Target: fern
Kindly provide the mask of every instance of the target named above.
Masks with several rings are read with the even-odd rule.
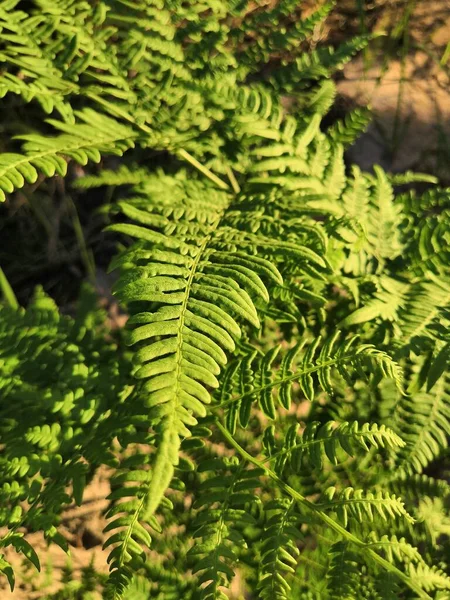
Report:
[[[430,393],[422,392],[416,393],[412,401],[410,397],[408,402],[400,401],[398,409],[398,429],[402,431],[402,437],[407,442],[405,448],[399,451],[397,458],[397,467],[409,473],[420,472],[440,453],[442,447],[446,448],[449,431],[448,421],[449,415],[449,405],[448,376],[443,375]]]
[[[211,471],[215,474],[202,482],[201,488],[203,493],[198,505],[202,507],[197,516],[193,526],[197,528],[193,535],[194,539],[202,538],[200,543],[195,543],[189,554],[195,559],[193,573],[201,573],[198,579],[199,584],[207,583],[201,592],[201,597],[207,600],[214,598],[227,598],[221,588],[230,583],[234,576],[233,564],[238,560],[235,545],[245,548],[246,542],[240,530],[255,522],[244,507],[257,501],[253,490],[259,485],[258,478],[262,473],[256,469],[244,470],[241,465],[226,462],[216,458],[202,463],[201,471]],[[221,503],[219,509],[213,509],[212,506],[217,502]]]
[[[283,574],[295,573],[295,569],[300,553],[296,544],[300,537],[298,526],[299,515],[295,511],[295,505],[292,500],[284,502],[277,500],[266,505],[265,509],[269,515],[263,535],[263,540],[261,546],[261,566],[258,586],[262,598],[276,598],[280,600],[288,597],[290,586]]]
[[[376,166],[372,175],[345,165],[344,151],[368,125],[368,110],[359,109],[328,127],[323,123],[337,93],[330,77],[371,40],[363,35],[335,48],[305,44],[333,7],[326,2],[305,19],[297,2],[283,0],[266,7],[239,0],[121,0],[90,3],[80,0],[1,1],[0,6],[0,101],[4,110],[5,146],[0,158],[0,200],[12,207],[15,192],[24,188],[23,202],[54,202],[46,178],[58,177],[66,195],[100,199],[110,241],[121,248],[112,258],[113,292],[129,317],[124,332],[109,331],[92,292],[83,291],[73,317],[61,315],[53,301],[39,290],[27,309],[21,309],[7,263],[0,272],[0,414],[0,524],[2,528],[0,570],[14,587],[11,547],[39,570],[40,560],[28,539],[28,531],[41,531],[48,541],[69,549],[58,523],[67,504],[83,502],[84,490],[98,467],[109,466],[111,488],[104,545],[109,553],[110,573],[103,592],[105,598],[225,599],[236,581],[256,598],[437,598],[449,588],[445,559],[448,549],[446,460],[450,420],[448,379],[450,315],[448,255],[448,190],[396,193],[396,186],[435,180],[419,174],[388,174]]]
[[[388,356],[369,345],[357,345],[358,340],[355,336],[335,347],[339,333],[324,343],[316,359],[314,358],[321,341],[320,336],[307,348],[300,360],[296,359],[301,349],[301,345],[294,346],[285,354],[273,376],[272,364],[279,353],[279,347],[275,347],[262,357],[255,351],[251,352],[234,364],[230,364],[231,376],[225,375],[225,381],[221,388],[222,396],[230,398],[219,404],[222,408],[231,405],[228,414],[228,426],[234,431],[238,414],[241,426],[247,425],[252,403],[258,397],[260,407],[264,414],[271,419],[275,419],[274,391],[278,392],[277,400],[285,409],[289,409],[292,401],[292,390],[294,383],[298,383],[305,398],[311,401],[315,398],[317,385],[330,395],[334,394],[332,374],[333,368],[346,381],[351,381],[350,368],[362,372],[365,364],[370,364],[373,372],[378,372],[383,376],[391,378],[400,386],[402,375],[398,366]],[[296,370],[293,366],[294,362],[300,363]],[[317,376],[317,383],[313,376]]]
[[[364,424],[360,429],[356,421],[352,424],[344,422],[338,424],[331,421],[321,425],[317,422],[310,422],[302,433],[301,438],[298,434],[299,423],[293,425],[287,430],[283,445],[280,450],[276,450],[276,442],[273,427],[266,429],[264,436],[264,441],[268,449],[270,456],[276,458],[274,470],[281,474],[287,462],[293,471],[300,472],[302,465],[302,459],[306,456],[314,468],[323,470],[324,462],[324,455],[334,465],[338,465],[338,456],[344,453],[353,457],[357,450],[364,450],[368,452],[371,446],[376,448],[385,447],[397,448],[405,446],[405,442],[391,430],[382,426]]]

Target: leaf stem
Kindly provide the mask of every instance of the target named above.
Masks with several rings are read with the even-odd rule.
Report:
[[[235,194],[239,194],[241,190],[241,189],[237,180],[232,170],[228,165],[226,168],[227,175],[232,187]]]
[[[183,149],[178,149],[176,152],[180,157],[186,160],[193,166],[197,169],[212,181],[218,185],[221,189],[228,190],[229,188],[228,184],[215,175],[215,174],[202,164],[189,153]]]

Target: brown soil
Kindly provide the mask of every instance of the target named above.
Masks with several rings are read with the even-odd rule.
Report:
[[[108,573],[107,561],[108,551],[102,550],[103,538],[102,532],[106,523],[103,514],[108,505],[106,498],[110,492],[107,474],[100,470],[85,491],[84,501],[80,507],[72,506],[67,509],[62,516],[60,531],[69,542],[70,550],[69,556],[55,544],[48,546],[41,533],[28,534],[26,538],[36,551],[40,559],[42,567],[40,574],[9,547],[5,553],[6,559],[12,564],[16,573],[16,589],[11,593],[5,578],[0,579],[0,600],[37,600],[52,594],[62,588],[61,578],[64,571],[69,565],[73,571],[73,580],[80,580],[82,569],[90,565],[92,561],[97,571],[101,573]]]
[[[347,65],[337,83],[337,89],[342,101],[364,106],[370,105],[374,113],[374,120],[367,133],[359,140],[348,157],[365,169],[370,169],[373,164],[380,164],[388,170],[396,172],[411,169],[433,173],[447,185],[450,181],[448,166],[450,155],[450,56],[446,56],[450,43],[450,5],[447,0],[370,0],[365,2],[364,20],[368,30],[388,34],[374,42],[365,55],[357,58]],[[330,19],[324,35],[333,41],[345,32],[345,38],[349,39],[349,33],[358,33],[361,27],[354,0],[343,0],[337,3],[337,9]],[[398,32],[402,19],[406,18],[409,9],[407,36]]]

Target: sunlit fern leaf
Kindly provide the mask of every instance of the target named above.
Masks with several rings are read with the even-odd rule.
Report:
[[[423,560],[419,550],[406,541],[407,540],[403,537],[399,539],[396,535],[390,536],[385,534],[378,539],[375,533],[373,531],[368,538],[367,546],[382,551],[387,560],[392,563],[399,562],[412,562],[416,563],[424,561]]]
[[[421,588],[428,592],[431,592],[435,590],[450,590],[450,578],[443,570],[436,567],[430,567],[421,561],[418,565],[409,564],[408,569],[408,574],[419,584]]]
[[[56,128],[64,132],[60,135],[55,137],[46,137],[35,134],[29,134],[17,136],[26,142],[23,146],[24,154],[0,153],[0,201],[5,200],[5,193],[11,193],[29,183],[36,183],[40,172],[47,177],[51,177],[56,174],[64,176],[67,170],[67,157],[84,166],[89,160],[100,162],[101,153],[120,155],[126,150],[134,145],[135,134],[133,130],[105,116],[99,114],[87,108],[83,111],[75,113],[79,120],[78,124],[66,124],[52,120],[48,121]]]
[[[313,401],[318,387],[333,396],[333,382],[332,373],[336,372],[346,381],[351,382],[351,370],[364,374],[364,366],[369,365],[383,375],[392,378],[400,387],[402,378],[401,369],[388,355],[367,344],[358,345],[358,337],[352,337],[337,344],[339,333],[325,341],[319,349],[321,342],[320,336],[308,346],[298,345],[289,350],[274,369],[272,365],[279,352],[278,348],[271,349],[267,355],[262,356],[250,348],[246,356],[238,360],[238,368],[234,363],[230,367],[234,372],[233,376],[227,376],[221,388],[228,399],[222,405],[227,407],[236,404],[231,410],[234,416],[229,418],[235,427],[236,405],[241,415],[240,422],[243,427],[247,425],[252,403],[257,401],[264,414],[273,420],[275,413],[274,391],[278,391],[277,399],[285,409],[289,409],[292,399],[292,385],[297,381],[306,399]]]
[[[331,47],[325,47],[319,48],[309,53],[305,53],[291,64],[280,68],[272,75],[272,79],[276,87],[281,90],[288,91],[304,86],[307,82],[321,79],[329,76],[336,71],[344,67],[346,63],[350,61],[353,56],[365,47],[366,47],[370,40],[370,36],[354,37],[351,41],[341,44],[338,49]]]
[[[448,210],[444,210],[441,214],[430,217],[417,224],[409,241],[408,249],[412,259],[412,264],[411,268],[419,275],[425,275],[430,271],[437,274],[445,274],[448,270],[448,266],[450,259],[450,237],[449,232],[450,214]]]
[[[15,578],[14,571],[10,563],[5,559],[3,555],[0,555],[0,572],[4,574],[8,581],[10,587],[11,593],[15,587]]]
[[[402,500],[394,495],[390,495],[381,491],[373,493],[362,490],[356,490],[350,487],[343,489],[339,493],[335,487],[330,487],[323,493],[323,500],[328,499],[327,503],[323,501],[316,504],[322,510],[331,510],[335,512],[346,528],[350,517],[354,518],[361,523],[373,521],[375,516],[381,517],[384,521],[398,517],[402,518],[411,523],[415,523],[414,518],[406,511]]]
[[[328,167],[325,171],[324,184],[325,189],[333,199],[339,198],[344,188],[346,183],[345,170],[345,166],[343,158],[343,147],[340,145],[336,145],[333,149]]]
[[[140,239],[116,260],[114,266],[122,265],[123,272],[115,286],[115,292],[128,306],[131,313],[129,343],[138,346],[135,354],[137,366],[135,376],[144,381],[142,388],[149,419],[157,434],[157,450],[154,456],[145,514],[153,515],[172,479],[179,457],[181,438],[188,437],[198,418],[206,415],[206,407],[211,401],[210,390],[220,386],[217,377],[227,361],[227,354],[233,351],[241,330],[239,322],[245,322],[254,327],[260,327],[254,299],[268,300],[266,284],[281,283],[281,275],[272,262],[257,255],[259,247],[264,254],[294,254],[298,260],[315,261],[321,258],[307,248],[291,241],[284,242],[264,236],[259,237],[228,227],[227,212],[233,201],[227,194],[213,191],[199,183],[186,184],[190,194],[195,194],[180,212],[149,203],[146,211],[142,200],[139,207],[122,202],[121,207],[127,216],[141,224],[115,224],[108,229]],[[214,193],[218,202],[211,204],[205,203],[205,197]],[[197,200],[201,201],[196,212],[190,214],[189,203],[195,208]],[[247,246],[251,253],[246,255],[241,249]]]
[[[86,175],[76,180],[75,187],[83,189],[90,189],[105,186],[137,185],[145,182],[147,177],[151,177],[151,172],[145,168],[135,166],[133,169],[124,164],[121,164],[117,170],[103,170],[97,175]]]
[[[349,146],[354,143],[359,136],[366,130],[370,122],[372,115],[371,110],[365,107],[358,107],[349,112],[344,118],[344,119],[336,121],[327,131],[333,140],[345,146]]]
[[[307,105],[307,109],[314,115],[325,115],[330,109],[333,104],[336,93],[336,87],[333,81],[328,80],[321,83],[317,90],[314,91]]]
[[[353,456],[359,451],[369,452],[370,448],[400,448],[405,445],[401,438],[392,430],[383,426],[366,423],[361,426],[356,422],[351,423],[329,421],[323,424],[316,422],[309,423],[303,431],[299,433],[300,427],[298,423],[292,425],[287,431],[281,446],[277,445],[275,438],[275,430],[273,426],[267,429],[264,435],[265,444],[274,463],[274,470],[281,475],[288,464],[294,472],[301,472],[303,456],[307,459],[315,469],[323,469],[325,456],[332,464],[337,465],[340,457]]]
[[[372,198],[373,209],[370,215],[369,222],[368,239],[372,247],[372,251],[375,257],[380,261],[387,258],[393,259],[400,255],[403,247],[400,237],[399,225],[402,218],[401,213],[401,206],[394,202],[394,197],[392,188],[387,177],[379,167],[375,167],[375,176]]]
[[[438,546],[437,541],[440,536],[450,536],[450,518],[447,511],[444,498],[430,498],[425,496],[419,501],[417,509],[418,520],[424,523],[429,537],[434,547]]]
[[[450,321],[445,319],[445,308],[450,307],[450,277],[439,278],[430,274],[427,278],[411,286],[403,301],[403,306],[398,315],[399,325],[401,332],[401,353],[407,353],[412,350],[419,354],[423,344],[431,339],[435,338],[436,334],[433,328],[437,323],[444,324]]]
[[[402,173],[389,174],[388,177],[392,185],[398,186],[405,185],[417,182],[421,182],[432,183],[436,184],[438,181],[436,177],[430,174],[411,171],[407,171]]]
[[[110,448],[117,431],[110,420],[105,428],[105,416],[113,402],[115,409],[120,403],[126,369],[124,362],[119,368],[115,346],[104,339],[104,314],[95,331],[89,328],[89,321],[80,314],[76,320],[60,315],[53,301],[39,289],[27,310],[0,307],[0,340],[1,436],[5,449],[0,460],[1,485],[0,490],[0,523],[3,527],[8,521],[9,528],[0,541],[1,546],[11,545],[38,567],[38,559],[19,530],[23,526],[41,530],[47,540],[60,546],[66,552],[69,544],[58,529],[61,510],[71,502],[81,504],[87,477],[93,465],[110,464]],[[18,418],[17,405],[26,413],[26,419]],[[79,442],[80,431],[85,431],[82,449]],[[94,311],[89,315],[94,319]]]
[[[414,284],[406,281],[401,281],[384,276],[377,283],[377,290],[373,295],[373,297],[364,302],[364,306],[357,309],[344,318],[339,325],[343,327],[357,325],[375,320],[390,321],[399,321],[399,312],[406,303],[408,295],[414,288]]]

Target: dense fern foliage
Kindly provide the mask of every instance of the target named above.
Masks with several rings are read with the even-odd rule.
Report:
[[[57,525],[65,505],[82,502],[85,483],[102,464],[112,471],[105,547],[110,550],[110,576],[103,593],[108,599],[223,599],[240,596],[265,599],[447,599],[450,593],[448,523],[448,437],[450,433],[450,195],[427,176],[362,172],[344,161],[344,151],[367,125],[368,112],[359,109],[326,129],[323,122],[336,94],[330,76],[368,43],[364,36],[337,48],[308,46],[307,40],[333,7],[328,2],[307,16],[297,1],[281,0],[271,7],[241,0],[99,0],[92,4],[81,0],[0,1],[1,109],[16,116],[2,124],[11,139],[0,159],[0,192],[2,201],[22,187],[45,190],[47,177],[61,177],[80,194],[109,186],[108,235],[121,243],[110,269],[117,274],[113,291],[129,316],[125,334],[110,335],[89,291],[83,293],[76,316],[61,316],[53,302],[39,290],[27,310],[19,308],[2,272],[0,282],[5,298],[0,313],[1,548],[13,547],[39,568],[39,558],[27,541],[27,531],[40,530],[49,541],[67,547]],[[430,186],[422,195],[396,186],[422,180]],[[14,575],[5,550],[0,568],[14,587]]]

